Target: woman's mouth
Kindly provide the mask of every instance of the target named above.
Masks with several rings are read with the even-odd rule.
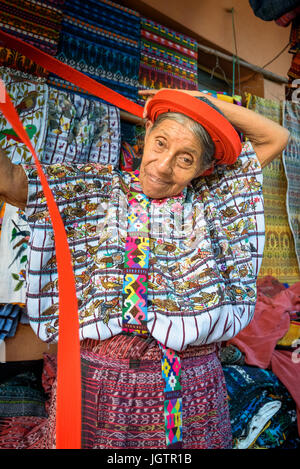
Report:
[[[165,181],[151,174],[147,173],[146,173],[149,179],[154,183],[160,185],[168,185],[171,183],[166,181]]]

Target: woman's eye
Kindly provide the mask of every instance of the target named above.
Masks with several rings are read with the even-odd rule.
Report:
[[[186,166],[190,166],[193,162],[193,160],[189,157],[184,156],[180,157],[180,162]]]

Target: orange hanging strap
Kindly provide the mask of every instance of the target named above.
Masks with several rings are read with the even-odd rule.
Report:
[[[141,118],[143,117],[143,107],[131,101],[125,97],[98,82],[46,53],[31,45],[1,30],[0,31],[0,40],[3,45],[15,50],[29,58],[40,66],[84,90],[89,93],[102,99],[115,106]]]
[[[58,347],[57,404],[56,439],[56,449],[80,449],[81,445],[81,384],[80,351],[78,316],[78,309],[75,282],[70,251],[64,225],[52,193],[30,140],[2,82],[1,85],[5,91],[5,101],[0,103],[0,110],[22,141],[28,148],[33,156],[46,199],[54,232],[58,275],[59,307],[59,334]]]

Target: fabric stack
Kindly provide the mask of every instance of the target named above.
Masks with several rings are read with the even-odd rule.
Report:
[[[53,56],[56,55],[59,38],[63,13],[64,0],[45,0],[41,2],[34,0],[9,0],[11,1],[0,0],[0,6],[1,14],[0,27],[5,32],[14,35]],[[48,72],[24,56],[13,50],[2,47],[0,49],[0,65],[8,67],[38,76],[47,76]]]
[[[133,101],[137,101],[138,78],[140,54],[139,42],[140,38],[140,18],[138,13],[108,0],[85,0],[83,9],[82,0],[66,0],[59,45],[56,58],[105,85]],[[48,83],[62,89],[79,92],[80,94],[87,95],[84,91],[65,81],[56,76],[51,74],[48,79]]]
[[[172,88],[193,90],[198,89],[197,82],[197,60],[198,56],[197,41],[187,36],[170,29],[147,18],[141,18],[141,60],[139,74],[139,81],[141,89],[152,88],[160,89],[163,88]]]
[[[300,379],[299,345],[300,341],[300,304],[299,300],[300,282],[296,283],[290,287],[283,284],[273,277],[267,276],[257,281],[258,297],[254,317],[250,324],[227,344],[221,351],[221,360],[227,385],[230,412],[235,449],[277,448],[300,448],[300,396],[298,383]]]

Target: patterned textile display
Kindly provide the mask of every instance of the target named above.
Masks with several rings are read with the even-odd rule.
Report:
[[[283,152],[283,163],[288,184],[286,201],[289,221],[291,230],[293,235],[296,253],[299,269],[300,267],[300,113],[299,104],[289,101],[283,101],[283,125],[290,131],[290,140]]]
[[[248,324],[253,315],[256,299],[256,277],[260,266],[264,240],[264,225],[260,167],[252,147],[248,141],[235,165],[218,167],[214,175],[200,178],[176,197],[159,200],[151,200],[150,217],[150,250],[148,288],[148,331],[159,342],[175,350],[182,350],[190,343],[199,344],[227,340]],[[71,250],[77,286],[77,295],[79,307],[80,338],[106,339],[121,332],[123,272],[127,231],[127,195],[130,175],[95,163],[73,165],[42,165],[64,220]],[[27,311],[31,326],[43,341],[56,342],[58,334],[58,304],[57,275],[53,232],[44,198],[35,168],[29,165],[23,165],[30,181],[26,215],[31,230],[28,269]]]
[[[140,19],[138,13],[108,0],[86,0],[83,5],[81,0],[66,0],[59,45],[56,58],[80,71],[133,101],[137,101],[137,93],[140,52]],[[52,74],[50,74],[47,82],[57,87],[86,94],[84,91]]]
[[[110,164],[118,167],[120,151],[120,122],[119,109],[113,106],[108,105],[95,100],[86,98],[74,93],[68,93],[49,87],[48,112],[48,120],[47,133],[41,161],[49,164],[67,162],[76,162],[80,163],[89,162],[98,162],[102,164]]]
[[[87,340],[82,343],[81,355],[82,369],[83,415],[82,449],[95,449],[155,449],[166,448],[166,440],[164,428],[164,384],[161,373],[161,350],[155,340],[138,336],[119,335],[102,342]],[[214,344],[206,346],[190,347],[179,353],[182,365],[181,377],[183,406],[183,448],[198,449],[231,448],[231,433],[224,376],[221,366],[216,354],[216,348]],[[49,410],[49,416],[45,431],[45,449],[55,448],[56,383],[54,382]]]
[[[297,428],[295,404],[289,393],[285,387],[279,380],[272,371],[260,369],[259,367],[231,365],[232,366],[223,366],[223,370],[226,382],[229,408],[233,439],[233,449],[251,449],[276,448],[284,446],[290,434],[294,435]],[[300,440],[297,436],[293,442],[293,448],[300,448]]]
[[[14,337],[18,323],[22,310],[19,305],[9,304],[0,305],[0,343],[7,337]]]
[[[290,40],[290,46],[289,53],[292,54],[292,60],[290,68],[287,74],[289,76],[290,82],[296,79],[300,79],[300,13],[298,13],[297,17],[293,20],[291,29]]]
[[[6,204],[3,216],[2,229],[0,241],[0,303],[25,303],[26,290],[25,285],[25,275],[27,260],[27,248],[30,231],[23,212],[16,207]],[[48,87],[43,79],[32,77],[24,73],[4,68],[0,68],[0,75],[6,86],[8,92],[37,153],[41,160],[46,135],[48,102]],[[0,147],[15,164],[26,163],[34,163],[31,154],[27,148],[19,139],[5,118],[1,114],[0,119]]]
[[[263,169],[263,190],[265,209],[266,239],[264,253],[261,267],[259,277],[270,275],[276,278],[281,282],[292,284],[300,280],[300,273],[295,252],[295,246],[289,223],[286,205],[287,183],[283,163],[282,154]],[[247,94],[247,107],[260,114],[282,125],[282,104],[274,101]]]
[[[197,60],[198,54],[197,41],[187,36],[172,30],[149,19],[145,18],[141,18],[141,55],[139,75],[140,89],[154,88],[158,89],[163,88],[192,89],[198,89],[197,82]]]
[[[64,0],[43,0],[43,2],[35,0],[0,0],[0,6],[1,16],[0,23],[0,27],[5,32],[18,37],[28,43],[52,55],[56,55],[62,20]],[[39,76],[47,76],[48,72],[21,54],[13,50],[2,47],[0,49],[0,65],[8,67]]]
[[[16,417],[8,417],[0,418],[0,449],[43,449],[44,445],[46,424],[47,424],[47,417],[25,416],[20,416]]]

